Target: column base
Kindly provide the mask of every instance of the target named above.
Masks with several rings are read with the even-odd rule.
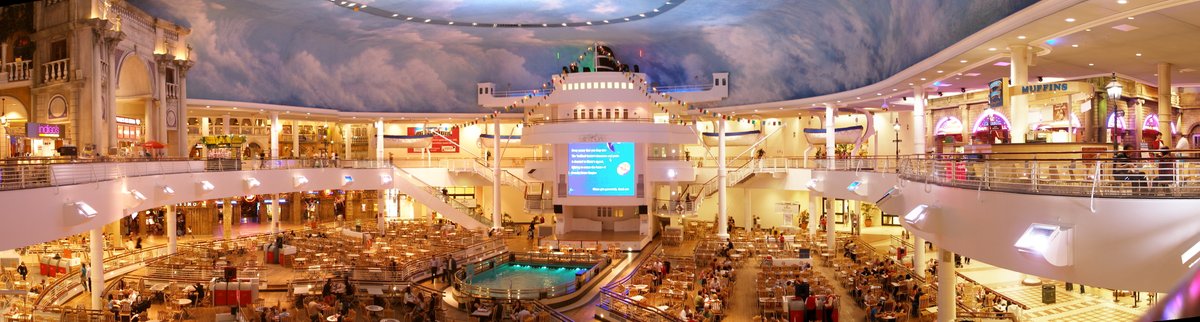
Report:
[[[715,235],[720,239],[723,240],[728,240],[730,236],[729,234],[725,233],[720,233]]]
[[[1021,281],[1023,285],[1025,285],[1034,286],[1043,284],[1043,281],[1038,277],[1030,275],[1025,275]]]

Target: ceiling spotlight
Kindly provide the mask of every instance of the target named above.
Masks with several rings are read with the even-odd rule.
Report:
[[[1088,66],[1094,66],[1094,63],[1089,63]]]
[[[1117,0],[1117,3],[1120,4],[1126,4],[1129,2],[1126,0]]]
[[[943,71],[941,70],[937,70],[936,73],[943,73]]]
[[[960,60],[960,63],[966,63],[969,61],[965,60]]]
[[[1023,35],[1020,35],[1016,38],[1023,40],[1027,38],[1027,37]]]
[[[1135,55],[1139,57],[1143,56],[1142,55],[1142,53],[1136,53]]]
[[[1066,18],[1065,21],[1068,22],[1074,22],[1077,20],[1073,18]]]
[[[997,48],[991,47],[993,48],[989,48],[986,50],[991,51],[997,51]]]
[[[1071,46],[1075,48],[1077,48],[1080,46],[1077,44],[1072,44]]]

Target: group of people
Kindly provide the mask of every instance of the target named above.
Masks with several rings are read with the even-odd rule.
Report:
[[[453,282],[453,277],[454,273],[458,268],[458,262],[451,253],[443,256],[435,256],[431,259],[430,266],[431,278],[437,281],[439,280],[445,283],[449,284]]]

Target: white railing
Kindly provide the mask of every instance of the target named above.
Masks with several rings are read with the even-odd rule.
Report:
[[[167,93],[167,97],[170,98],[177,98],[179,97],[179,93],[178,84],[168,83],[166,85]]]
[[[19,61],[17,62],[4,63],[0,71],[1,72],[7,72],[7,81],[11,82],[29,80],[32,74],[32,61]]]
[[[70,66],[69,62],[70,58],[66,58],[42,64],[43,82],[46,83],[60,81],[65,81],[69,79],[69,70]]]
[[[930,159],[903,159],[900,165],[900,175],[908,180],[927,182],[940,185],[982,190],[1055,195],[1114,198],[1200,198],[1200,163],[1193,159],[1143,160],[1116,161],[1093,159],[1061,160],[952,160]]]
[[[410,182],[425,192],[436,198],[441,197],[440,200],[455,209],[487,226],[492,226],[493,222],[491,218],[481,213],[476,213],[473,208],[461,203],[453,198],[450,198],[442,193],[439,187],[433,186],[421,180],[415,176],[399,167],[393,169],[400,174]]]
[[[13,190],[100,182],[122,178],[154,175],[227,171],[326,168],[381,169],[390,167],[386,161],[362,160],[293,159],[267,160],[210,159],[206,160],[191,160],[175,158],[148,159],[144,158],[103,160],[95,159],[47,158],[43,159],[16,159],[0,160],[0,190]]]

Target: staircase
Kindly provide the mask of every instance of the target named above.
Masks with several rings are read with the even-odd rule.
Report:
[[[469,229],[487,229],[493,227],[493,220],[481,213],[476,213],[469,207],[452,198],[442,195],[440,189],[422,181],[399,167],[395,167],[393,173],[394,179],[407,184],[399,184],[395,187],[401,192],[411,197],[416,201],[421,203],[440,214],[444,217]]]
[[[543,183],[538,183],[532,184],[526,181],[506,170],[501,170],[500,181],[501,185],[513,187],[523,192],[525,201],[524,206],[524,210],[528,213],[541,213],[552,210],[552,199],[550,195],[546,190]],[[467,170],[481,176],[490,181],[495,182],[494,170],[479,159],[474,159],[472,163],[461,165],[455,169],[460,170]]]

